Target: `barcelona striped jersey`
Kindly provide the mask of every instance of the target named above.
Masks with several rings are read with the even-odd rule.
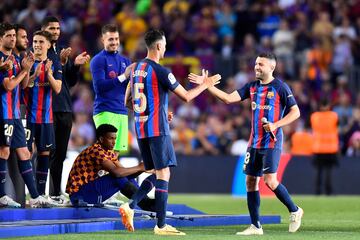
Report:
[[[0,118],[3,119],[20,119],[20,88],[18,84],[12,91],[7,91],[4,87],[3,82],[5,78],[14,78],[21,71],[19,59],[17,58],[14,59],[12,67],[8,70],[1,70],[0,73],[0,82],[1,86],[0,89],[1,101],[0,108],[1,114]],[[8,58],[8,56],[4,54],[4,53],[0,51],[0,59],[3,58],[4,60]]]
[[[283,133],[281,128],[276,129],[274,133],[278,141],[274,141],[271,137],[270,133],[266,132],[263,127],[262,118],[266,118],[268,122],[276,122],[282,118],[285,112],[290,110],[288,109],[297,104],[295,99],[288,85],[278,79],[275,79],[267,84],[261,84],[259,80],[247,84],[242,88],[238,90],[241,100],[244,100],[250,98],[251,102],[252,116],[252,125],[250,138],[248,147],[259,149],[264,149],[271,148],[282,149]]]
[[[30,76],[34,74],[36,68],[40,63],[41,72],[39,76],[29,83],[27,88],[25,88],[24,93],[24,102],[27,107],[26,116],[27,114],[27,121],[34,123],[53,123],[52,98],[52,89],[48,80],[45,70],[46,61],[41,62],[36,60],[30,72]],[[53,77],[57,80],[62,80],[62,72],[60,64],[56,65],[55,66],[53,62],[52,69],[53,73]]]
[[[174,90],[179,84],[175,77],[168,69],[149,59],[144,59],[136,64],[131,73],[130,77],[131,91],[133,104],[134,114],[135,128],[137,136],[139,139],[159,136],[168,135],[170,134],[169,125],[167,118],[168,114],[168,92]]]

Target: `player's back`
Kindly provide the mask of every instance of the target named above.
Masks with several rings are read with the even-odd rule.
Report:
[[[131,83],[131,90],[133,98],[133,102],[135,126],[137,137],[140,138],[153,137],[165,135],[169,135],[169,125],[167,120],[168,104],[168,90],[174,90],[178,84],[174,76],[170,72],[170,71],[150,59],[144,59],[136,64],[131,73],[130,79]]]

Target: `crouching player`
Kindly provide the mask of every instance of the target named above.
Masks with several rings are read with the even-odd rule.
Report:
[[[72,204],[76,205],[80,200],[92,204],[101,203],[109,198],[116,193],[124,189],[132,188],[133,185],[126,176],[136,176],[144,171],[144,166],[142,162],[137,166],[129,168],[125,168],[121,166],[113,149],[115,145],[117,129],[113,126],[108,124],[101,124],[96,130],[96,135],[97,141],[92,145],[82,151],[75,160],[69,175],[66,188],[66,191],[69,195]],[[153,211],[155,210],[155,200],[145,199],[138,204],[142,209]],[[143,185],[153,181],[154,175],[150,175],[143,183],[140,187]],[[110,173],[100,177],[98,173],[102,170]],[[131,192],[135,193],[136,189]]]

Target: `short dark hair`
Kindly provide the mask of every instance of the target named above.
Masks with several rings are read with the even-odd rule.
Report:
[[[158,30],[152,29],[145,33],[145,35],[144,39],[147,47],[150,48],[151,48],[154,43],[162,39],[165,35],[163,31],[162,30]]]
[[[15,29],[14,25],[11,24],[7,22],[4,22],[0,24],[0,37],[3,37],[5,34],[5,32],[10,30]]]
[[[320,107],[326,107],[330,105],[331,103],[328,97],[322,97],[320,100],[319,108]]]
[[[26,27],[22,24],[14,24],[14,27],[17,34],[19,30],[22,29],[26,31]]]
[[[259,54],[258,57],[265,58],[272,60],[277,61],[276,55],[274,53],[270,52],[263,52]]]
[[[101,33],[104,34],[108,32],[119,32],[119,30],[117,26],[118,25],[112,24],[107,24],[103,26],[101,30]]]
[[[60,23],[59,19],[57,17],[53,16],[46,16],[43,20],[41,24],[42,29],[43,28],[45,28],[50,24],[48,23],[56,22]]]
[[[96,138],[98,141],[100,137],[104,137],[106,134],[110,132],[111,133],[116,133],[117,131],[117,130],[113,125],[107,124],[101,124],[96,130]]]
[[[39,35],[44,37],[51,43],[52,36],[49,32],[41,30],[37,31],[32,35],[34,36]]]

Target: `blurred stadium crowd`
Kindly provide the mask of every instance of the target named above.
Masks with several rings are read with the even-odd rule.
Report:
[[[273,51],[278,57],[276,77],[288,83],[292,88],[301,111],[301,119],[283,130],[286,136],[285,151],[296,153],[311,154],[311,138],[309,126],[310,113],[318,110],[318,102],[324,97],[331,99],[332,109],[339,115],[339,133],[342,155],[360,156],[360,1],[356,0],[253,0],[192,0],[188,1],[178,0],[163,1],[149,0],[128,1],[116,0],[51,0],[47,1],[33,0],[1,0],[0,5],[0,22],[6,21],[25,24],[31,40],[31,33],[38,29],[43,18],[48,15],[54,15],[61,19],[62,36],[59,42],[72,47],[72,58],[85,50],[93,56],[103,48],[99,39],[101,27],[107,23],[117,23],[121,31],[122,53],[134,61],[145,57],[146,50],[141,40],[144,32],[150,28],[164,29],[167,37],[167,56],[162,63],[171,68],[174,74],[184,86],[191,87],[186,77],[190,70],[199,72],[202,67],[208,69],[213,73],[220,73],[223,77],[220,88],[230,91],[240,88],[246,83],[254,80],[253,68],[256,55],[263,51]],[[250,134],[250,103],[229,105],[224,105],[209,94],[204,93],[192,103],[187,104],[171,98],[169,105],[175,116],[172,126],[172,136],[176,151],[181,154],[237,154],[245,152],[248,138]],[[69,148],[80,149],[94,141],[94,127],[92,121],[93,93],[89,68],[85,67],[82,71],[80,83],[72,89],[74,117],[74,124]],[[136,150],[136,142],[131,134],[133,145],[132,150]]]

